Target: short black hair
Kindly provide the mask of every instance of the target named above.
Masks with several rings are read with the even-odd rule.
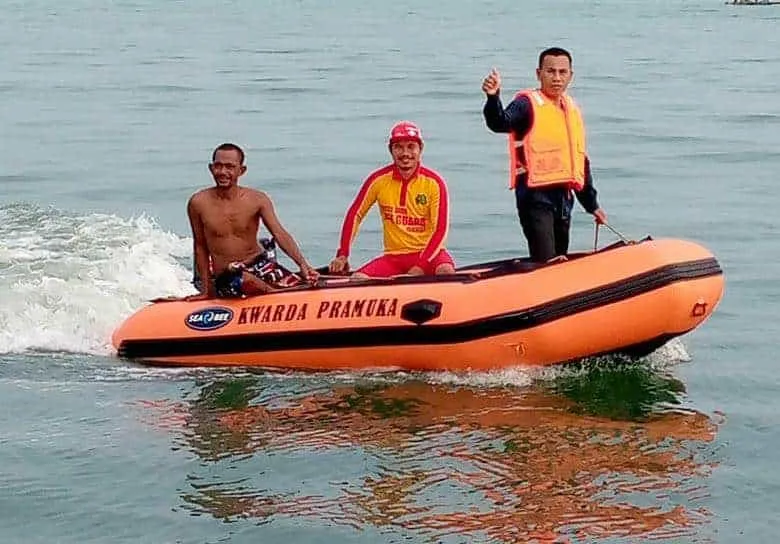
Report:
[[[562,48],[558,47],[552,47],[546,49],[540,53],[538,61],[538,68],[542,68],[544,57],[549,56],[566,56],[569,61],[571,67],[572,63],[572,58],[570,53],[566,50]]]
[[[240,160],[240,164],[243,165],[245,158],[245,154],[243,150],[237,145],[232,143],[223,143],[217,147],[214,151],[212,155],[212,161],[216,160],[216,155],[218,151],[236,151],[239,155]]]

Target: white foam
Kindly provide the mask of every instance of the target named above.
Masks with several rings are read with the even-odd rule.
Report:
[[[583,365],[556,365],[541,367],[509,367],[501,369],[481,372],[445,372],[427,373],[425,379],[430,383],[439,383],[483,388],[500,387],[526,387],[536,382],[553,381],[562,377],[574,374],[587,373],[595,366],[604,365],[614,365],[617,357],[605,356],[596,358],[589,358],[582,361]],[[639,360],[634,364],[644,364],[654,369],[659,370],[678,363],[691,360],[681,338],[674,338],[643,359]]]
[[[671,340],[654,352],[648,356],[650,363],[656,366],[663,366],[683,362],[690,362],[692,358],[686,349],[682,339],[679,337]]]
[[[427,373],[425,378],[428,383],[475,387],[502,387],[506,386],[523,387],[530,386],[540,369],[525,367],[509,367],[504,369],[479,372],[446,372]]]
[[[191,272],[183,263],[190,263],[191,239],[181,237],[160,228],[153,219],[143,216],[127,219],[105,214],[76,215],[25,205],[0,206],[0,345],[0,353],[18,353],[28,351],[56,351],[104,355],[112,353],[110,334],[118,324],[150,298],[171,294],[181,295],[195,292],[190,284]]]

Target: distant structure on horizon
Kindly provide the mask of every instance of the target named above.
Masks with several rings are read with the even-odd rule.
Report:
[[[780,0],[733,0],[724,2],[727,5],[780,5]]]

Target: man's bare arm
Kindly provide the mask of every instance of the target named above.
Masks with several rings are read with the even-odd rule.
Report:
[[[209,253],[205,235],[205,231],[196,200],[198,195],[194,195],[189,201],[187,207],[187,211],[192,231],[193,239],[193,250],[195,262],[195,267],[202,284],[202,293],[210,297],[215,296],[212,284],[210,280]]]
[[[265,226],[275,239],[281,249],[302,269],[310,267],[293,237],[289,233],[281,224],[278,218],[271,200],[267,195],[261,193],[259,197],[260,199],[260,209],[261,219]]]

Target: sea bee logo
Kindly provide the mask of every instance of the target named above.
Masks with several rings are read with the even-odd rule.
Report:
[[[427,197],[423,194],[417,194],[415,198],[415,203],[419,205],[426,205],[427,203]]]
[[[228,324],[233,319],[233,310],[223,307],[211,307],[191,312],[185,319],[186,326],[192,329],[200,331],[206,331],[218,329]]]

